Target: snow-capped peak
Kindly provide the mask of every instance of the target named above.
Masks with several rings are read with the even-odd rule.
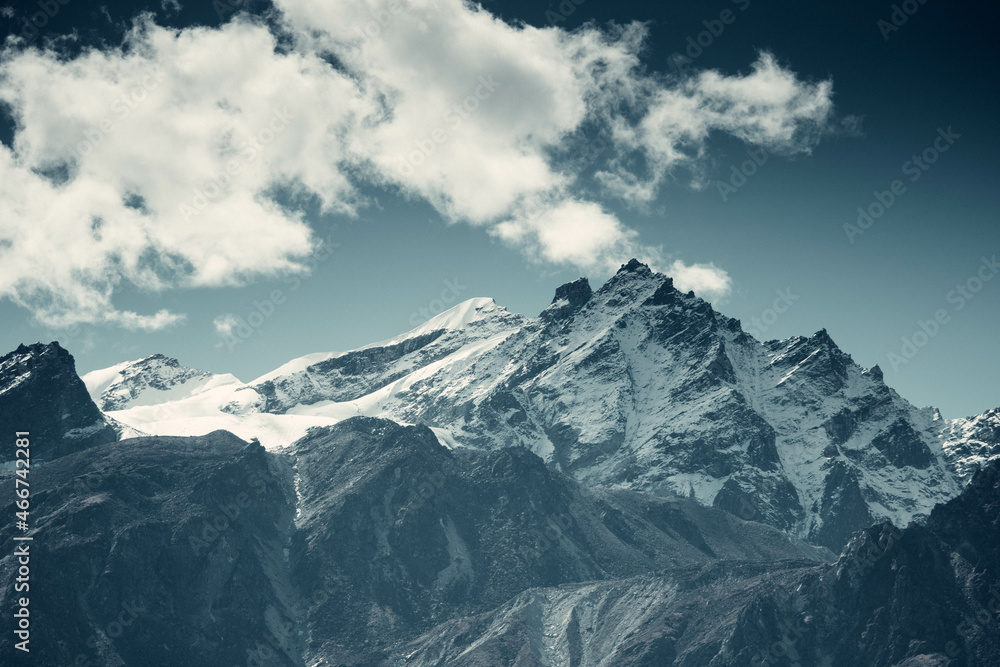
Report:
[[[141,406],[155,405],[185,398],[220,386],[240,384],[239,380],[231,374],[214,375],[208,372],[181,366],[177,360],[160,354],[155,354],[145,358],[86,373],[82,378],[92,398],[103,410],[112,411]]]
[[[436,331],[446,330],[459,331],[474,322],[483,320],[493,315],[508,315],[506,309],[496,304],[493,298],[479,297],[464,301],[444,311],[412,329],[394,337],[365,345],[357,350],[386,347]],[[250,382],[248,386],[254,386],[305,371],[310,367],[322,362],[343,356],[346,352],[322,352],[308,354],[294,359]]]
[[[94,402],[100,406],[103,401],[103,394],[107,390],[114,384],[121,381],[121,375],[122,371],[131,366],[138,363],[143,360],[139,359],[119,363],[109,367],[92,371],[83,375],[81,378],[84,382],[89,394]]]
[[[382,347],[393,344],[428,333],[441,330],[460,330],[474,322],[485,319],[495,314],[506,313],[506,309],[496,304],[493,298],[479,297],[466,300],[442,312],[407,332],[393,338],[368,345],[361,349],[376,347]]]

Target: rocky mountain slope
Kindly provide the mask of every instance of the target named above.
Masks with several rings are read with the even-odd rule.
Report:
[[[974,471],[1000,452],[997,411],[969,419],[945,420],[933,409],[916,409],[885,384],[880,369],[859,367],[823,330],[809,337],[759,342],[694,294],[676,291],[670,279],[633,260],[595,292],[584,278],[558,288],[551,305],[534,319],[510,313],[489,299],[471,299],[404,335],[349,352],[307,355],[247,384],[204,379],[204,390],[179,396],[173,389],[143,393],[142,404],[107,413],[143,432],[188,435],[224,427],[244,437],[259,437],[266,447],[286,446],[312,428],[362,414],[427,425],[446,443],[490,450],[518,444],[589,486],[635,489],[661,495],[692,495],[700,502],[764,522],[838,551],[856,529],[884,519],[900,526],[926,517],[934,505],[956,496]],[[100,404],[119,406],[120,387],[147,375],[148,359],[118,370],[124,380],[106,384],[107,373],[88,374],[85,381]],[[159,376],[144,380],[151,387],[163,380]]]
[[[1000,663],[1000,462],[994,462],[976,474],[969,487],[957,498],[934,509],[925,526],[915,525],[901,531],[890,524],[874,525],[855,536],[835,563],[820,565],[791,564],[784,568],[713,566],[630,579],[529,590],[490,613],[448,621],[404,648],[407,667],[465,667],[507,664],[542,666],[573,664],[583,667],[656,665],[699,666],[762,665],[816,667],[988,666]]]
[[[963,482],[967,482],[977,470],[981,468],[984,462],[1000,457],[1000,407],[971,418],[953,420],[949,422],[945,434],[944,451],[950,466]]]
[[[32,505],[30,608],[34,621],[29,664],[117,667],[139,665],[245,665],[252,655],[259,665],[278,667],[302,666],[301,651],[292,646],[299,639],[286,629],[295,623],[297,608],[284,557],[293,529],[294,506],[287,500],[294,495],[279,458],[224,431],[201,437],[134,439],[92,447],[84,452],[64,456],[31,471]],[[14,609],[16,598],[26,593],[14,590],[18,563],[12,547],[0,557],[0,607]],[[11,631],[0,636],[0,656],[18,657]],[[0,527],[0,540],[9,545],[16,529],[10,521]],[[14,503],[5,498],[3,511],[13,517]],[[9,473],[0,480],[13,489]]]
[[[634,492],[594,492],[549,467],[523,447],[497,450],[446,449],[426,427],[403,427],[383,419],[355,418],[315,432],[292,448],[296,463],[299,503],[297,539],[292,552],[295,580],[329,592],[328,598],[307,607],[309,663],[319,658],[332,664],[371,664],[392,658],[394,645],[451,618],[486,612],[528,589],[589,581],[605,581],[717,562],[815,561],[833,557],[829,552],[804,545],[767,526],[741,520],[683,498],[661,499]]]
[[[261,665],[345,664],[371,665],[393,656],[393,647],[451,618],[493,609],[527,588],[638,575],[662,569],[723,562],[822,561],[833,555],[798,542],[774,529],[681,499],[669,501],[631,492],[593,493],[519,447],[493,452],[446,449],[425,427],[405,427],[383,420],[357,418],[315,432],[287,454],[276,454],[222,431],[195,438],[156,437],[127,440],[64,456],[33,472],[32,608],[45,616],[33,636],[36,664],[72,664],[80,657],[102,665],[244,665],[251,655]],[[12,609],[17,559],[11,552],[0,557],[0,604]],[[0,655],[10,655],[12,637],[0,636]],[[9,542],[14,526],[0,527],[0,539]]]
[[[994,665],[1000,658],[1000,461],[978,472],[960,496],[933,510],[924,526],[874,525],[853,538],[839,559],[768,527],[683,498],[659,498],[635,490],[590,490],[521,447],[490,451],[447,448],[427,428],[356,417],[314,432],[286,452],[271,452],[222,431],[194,438],[151,437],[106,444],[64,456],[33,471],[32,608],[38,615],[32,646],[35,664],[188,665],[525,666],[839,666]],[[0,606],[13,607],[16,556],[0,554]],[[0,655],[11,655],[13,635],[0,635]],[[14,527],[4,524],[0,539],[9,541]],[[0,484],[10,483],[11,472],[0,472]]]

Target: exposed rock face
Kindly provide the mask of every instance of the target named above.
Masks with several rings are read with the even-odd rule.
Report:
[[[592,296],[593,292],[587,279],[581,278],[577,280],[563,285],[558,288],[550,305],[542,314],[542,318],[555,321],[568,318],[586,304]]]
[[[414,354],[421,354],[421,364],[433,363],[456,349],[445,346],[429,352],[428,347],[442,335],[445,331],[433,331],[398,343],[358,350],[318,362],[310,369],[316,377],[327,379],[322,386],[306,389],[282,377],[266,381],[254,388],[265,400],[265,410],[271,412],[284,412],[298,404],[310,404],[322,400],[351,401],[405,376],[406,372],[396,367],[400,360]]]
[[[425,427],[402,427],[386,420],[358,418],[315,432],[295,446],[300,499],[294,575],[305,593],[316,588],[331,591],[329,597],[308,606],[307,619],[312,629],[307,662],[322,658],[332,664],[370,664],[392,657],[390,638],[412,637],[450,619],[487,612],[531,588],[645,575],[657,571],[710,563],[720,560],[821,559],[825,553],[795,542],[774,529],[738,519],[681,498],[661,499],[633,492],[593,492],[544,465],[541,459],[521,447],[489,452],[445,449]]]
[[[1000,458],[1000,408],[996,408],[980,415],[966,419],[956,420],[950,423],[944,448],[947,459],[962,481],[967,482],[975,472],[984,466],[986,462]]]
[[[8,461],[14,458],[14,434],[18,431],[26,431],[31,433],[31,459],[37,462],[50,461],[63,455],[117,440],[118,434],[91,399],[83,383],[77,375],[73,357],[57,343],[22,345],[15,351],[0,357],[0,435],[4,444],[0,449],[0,461]]]
[[[121,363],[114,367],[85,375],[83,379],[95,402],[105,411],[114,411],[184,399],[201,392],[229,384],[237,384],[238,380],[233,375],[217,375],[204,371],[181,366],[178,360],[161,354],[155,354],[136,361]]]
[[[827,519],[815,534],[819,543],[844,544],[856,530],[856,526],[870,524],[874,521],[863,494],[856,471],[845,462],[838,460],[831,463],[822,500],[822,512]]]
[[[996,461],[978,474],[961,496],[934,510],[925,526],[915,525],[901,531],[890,524],[874,525],[854,536],[836,563],[816,566],[789,563],[766,566],[722,564],[691,570],[677,569],[663,575],[528,591],[490,613],[444,623],[405,648],[408,666],[565,665],[658,665],[722,667],[752,665],[820,667],[957,665],[986,667],[1000,662],[1000,462]]]
[[[32,665],[245,665],[252,654],[261,665],[302,666],[297,620],[284,554],[292,531],[294,493],[282,475],[280,461],[257,444],[248,444],[227,433],[219,432],[202,437],[134,439],[95,447],[56,460],[31,472],[32,520],[30,609],[35,622],[30,646]],[[0,559],[0,607],[14,609],[14,579],[18,564],[11,548]],[[0,635],[0,656],[14,656],[12,633]],[[0,529],[0,540],[9,545],[15,528],[7,521]],[[13,503],[5,502],[4,511],[13,517]],[[0,481],[14,488],[9,475]]]

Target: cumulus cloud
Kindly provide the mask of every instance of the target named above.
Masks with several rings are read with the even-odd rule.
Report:
[[[288,39],[279,47],[272,30],[243,16],[217,29],[167,30],[142,17],[122,48],[89,51],[71,59],[47,50],[8,48],[0,58],[0,102],[11,110],[17,123],[14,145],[0,149],[0,292],[52,326],[97,322],[138,329],[157,329],[182,320],[176,313],[143,314],[115,309],[113,294],[126,284],[145,290],[232,286],[266,275],[300,271],[317,241],[296,203],[313,198],[328,213],[350,216],[366,204],[358,188],[375,185],[428,201],[450,222],[478,225],[536,261],[604,269],[633,256],[655,260],[661,257],[598,200],[573,155],[597,131],[612,139],[611,159],[597,171],[602,188],[631,202],[652,201],[663,179],[678,167],[695,168],[713,131],[788,153],[808,151],[822,134],[832,112],[830,83],[805,83],[764,53],[746,76],[707,72],[674,82],[644,71],[640,57],[646,29],[639,24],[604,30],[591,26],[574,31],[508,24],[482,8],[456,0],[276,0]],[[725,294],[730,278],[716,266],[673,264],[676,281],[702,293]],[[635,153],[644,156],[645,172],[631,170]]]
[[[387,101],[386,116],[357,137],[355,147],[387,182],[433,203],[447,218],[485,225],[505,216],[522,200],[567,189],[573,178],[554,163],[548,152],[578,130],[590,112],[590,98],[599,91],[599,83],[616,72],[625,75],[636,66],[635,44],[639,26],[615,39],[593,29],[571,34],[558,29],[508,25],[483,9],[457,0],[422,1],[348,0],[317,2],[278,0],[292,28],[299,35],[308,35],[308,47],[335,55],[365,88]]]
[[[644,247],[637,242],[638,233],[627,228],[613,215],[596,203],[571,199],[561,199],[556,201],[530,207],[515,216],[496,225],[491,230],[491,234],[507,243],[524,251],[531,259],[540,263],[586,266],[612,270],[620,264],[623,257],[638,257],[648,262],[660,256],[657,250]]]
[[[731,278],[725,270],[718,267],[711,263],[686,264],[681,260],[674,260],[670,265],[666,273],[673,277],[675,286],[682,291],[692,291],[709,301],[722,298],[728,295],[731,290]]]
[[[176,32],[143,22],[121,50],[89,52],[71,61],[45,51],[7,52],[0,68],[0,99],[13,110],[18,126],[13,148],[0,148],[0,293],[31,309],[47,325],[64,326],[80,322],[102,322],[143,329],[166,326],[180,319],[164,312],[149,316],[117,312],[112,302],[113,291],[125,281],[150,292],[175,287],[214,287],[234,285],[256,276],[292,271],[311,250],[314,236],[299,214],[287,211],[264,193],[277,188],[312,192],[329,211],[351,213],[356,201],[343,169],[345,129],[369,112],[354,82],[312,54],[276,54],[274,37],[262,26],[238,20],[220,30],[194,29]]]
[[[519,212],[517,216],[493,226],[490,231],[492,235],[521,250],[532,260],[540,264],[566,264],[591,267],[611,272],[621,266],[622,258],[637,258],[655,270],[662,270],[673,278],[676,287],[683,291],[693,291],[706,300],[722,299],[730,293],[732,285],[731,277],[725,270],[710,263],[688,264],[679,259],[669,260],[659,248],[639,243],[637,232],[626,227],[614,216],[597,203],[570,199],[555,202],[537,203]]]

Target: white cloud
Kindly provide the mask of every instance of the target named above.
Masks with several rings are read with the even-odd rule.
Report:
[[[166,30],[142,18],[124,48],[89,52],[70,60],[50,51],[8,49],[0,58],[0,101],[11,107],[18,123],[14,147],[0,147],[0,295],[21,304],[50,326],[94,321],[147,330],[179,322],[180,314],[119,312],[113,304],[115,292],[128,283],[144,290],[235,285],[265,275],[300,270],[316,239],[299,212],[278,204],[274,192],[316,196],[326,212],[351,216],[365,203],[356,186],[375,184],[431,202],[447,220],[481,226],[538,261],[592,268],[614,267],[632,256],[655,260],[661,257],[592,196],[574,157],[596,128],[612,138],[615,158],[599,172],[602,184],[613,193],[638,202],[653,200],[661,181],[677,167],[696,168],[711,132],[726,132],[748,142],[790,153],[808,151],[823,131],[831,112],[830,83],[804,83],[765,54],[744,77],[709,72],[672,84],[644,71],[639,58],[646,30],[638,24],[607,31],[588,26],[574,31],[507,24],[483,9],[457,0],[276,0],[294,42],[280,49],[267,27],[240,16],[219,29]],[[705,293],[724,293],[730,278],[714,266],[674,264],[676,275]],[[647,173],[630,171],[634,153],[646,157]]]
[[[727,272],[711,263],[686,265],[682,260],[674,260],[666,273],[673,277],[675,287],[682,291],[693,291],[699,296],[707,300],[712,301],[726,297],[730,293],[732,282]]]
[[[225,339],[233,338],[234,331],[239,324],[239,319],[233,314],[223,314],[216,317],[213,321],[213,326],[217,335]]]
[[[588,26],[574,32],[505,24],[481,8],[453,0],[403,2],[399,0],[277,0],[293,28],[308,35],[309,46],[335,54],[364,84],[390,100],[392,113],[365,138],[366,154],[385,179],[407,192],[429,200],[449,219],[489,226],[492,235],[520,249],[535,261],[607,269],[635,256],[657,261],[660,251],[638,243],[637,236],[602,205],[587,199],[571,160],[558,159],[567,144],[579,146],[584,123],[603,123],[614,139],[619,158],[598,175],[609,190],[636,203],[653,199],[665,174],[681,164],[696,170],[711,131],[724,131],[751,143],[786,152],[808,151],[824,129],[832,110],[830,83],[803,83],[763,53],[748,76],[727,76],[712,71],[671,86],[643,71],[639,57],[646,29],[637,23],[609,33]],[[708,265],[688,265],[674,263],[680,281],[714,297],[728,293],[730,278],[724,271]],[[627,171],[628,155],[644,152],[652,173],[644,177]]]
[[[60,327],[79,322],[104,322],[145,329],[175,323],[180,317],[161,313],[149,317],[115,311],[112,294],[124,281],[152,291],[179,286],[231,286],[256,276],[292,271],[312,249],[313,234],[297,213],[289,213],[263,193],[275,187],[303,188],[317,195],[329,211],[351,213],[355,204],[353,189],[341,168],[346,159],[342,138],[357,116],[370,113],[354,83],[313,55],[275,53],[274,37],[262,26],[238,20],[220,30],[194,29],[176,33],[145,23],[130,36],[128,50],[92,51],[70,61],[37,49],[7,54],[0,68],[0,99],[11,106],[19,123],[14,149],[0,148],[0,293],[31,309],[43,323]]]
[[[728,76],[715,71],[708,71],[683,79],[671,87],[660,87],[640,101],[642,118],[638,123],[629,123],[613,114],[609,115],[620,157],[597,176],[610,191],[631,202],[648,202],[655,198],[664,179],[680,168],[691,170],[696,185],[702,176],[702,163],[712,132],[725,132],[746,142],[782,154],[808,153],[830,128],[833,111],[831,81],[812,83],[801,81],[790,71],[780,66],[771,54],[761,53],[749,74]],[[647,174],[637,174],[626,166],[637,152],[645,157],[648,164]]]
[[[389,108],[384,118],[356,136],[355,151],[372,163],[379,175],[407,192],[431,201],[447,218],[487,225],[507,215],[521,199],[565,189],[573,178],[556,167],[547,153],[579,128],[589,113],[588,99],[596,90],[595,60],[618,63],[635,59],[624,42],[607,39],[592,29],[575,35],[553,28],[515,27],[502,22],[488,12],[458,0],[425,1],[359,0],[324,1],[278,0],[295,31],[310,34],[309,45],[333,54],[360,80],[363,87],[384,97]]]
[[[165,310],[161,310],[153,315],[141,315],[131,312],[116,311],[107,313],[105,323],[112,324],[130,330],[155,331],[175,324],[184,320],[185,316],[172,313]]]
[[[644,247],[637,241],[638,234],[624,226],[616,217],[594,202],[564,198],[536,205],[521,211],[517,215],[494,226],[490,233],[512,246],[520,248],[535,262],[550,264],[567,264],[609,270],[615,270],[622,262],[622,258],[636,257],[648,262],[658,260],[659,252],[655,249]]]

